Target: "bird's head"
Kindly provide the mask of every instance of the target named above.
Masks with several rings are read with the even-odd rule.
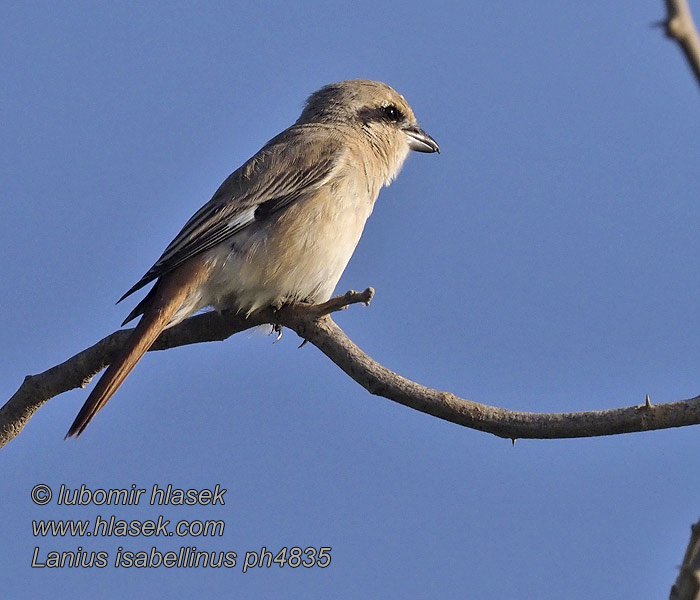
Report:
[[[347,125],[353,128],[363,137],[382,159],[388,160],[391,173],[388,179],[392,180],[410,150],[427,153],[440,152],[439,144],[420,127],[412,109],[404,97],[389,86],[381,82],[368,80],[350,80],[327,85],[311,95],[297,123],[309,123],[316,122]]]

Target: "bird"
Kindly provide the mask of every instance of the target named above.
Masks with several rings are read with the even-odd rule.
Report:
[[[153,287],[129,314],[121,326],[141,317],[129,338],[98,381],[65,436],[78,437],[115,392],[164,329],[205,308],[233,311],[248,316],[261,309],[302,302],[319,303],[329,300],[356,247],[381,188],[389,185],[399,172],[410,151],[433,153],[441,151],[437,142],[421,128],[406,98],[383,82],[357,79],[328,84],[310,95],[297,122],[274,137],[223,182],[210,200],[191,217],[152,267],[120,299],[118,303],[155,280]]]

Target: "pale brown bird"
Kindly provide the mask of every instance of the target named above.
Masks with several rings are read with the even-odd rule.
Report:
[[[397,175],[410,150],[439,153],[438,143],[420,128],[412,110],[404,98],[384,82],[353,80],[327,85],[310,96],[297,122],[274,138],[223,182],[210,201],[195,213],[147,273],[120,300],[156,279],[154,287],[129,315],[123,324],[143,315],[129,339],[93,389],[65,437],[78,436],[119,387],[134,366],[166,327],[172,326],[202,308],[231,309],[249,314],[262,308],[297,302],[324,302],[330,298],[358,242],[382,186],[388,185]]]

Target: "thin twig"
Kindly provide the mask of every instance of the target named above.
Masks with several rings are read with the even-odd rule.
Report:
[[[561,413],[535,413],[509,410],[463,399],[449,392],[432,389],[400,376],[377,362],[357,347],[328,316],[311,321],[301,319],[288,321],[284,324],[316,346],[352,378],[371,393],[388,398],[406,406],[451,422],[513,440],[520,438],[541,439],[555,439],[602,436],[700,424],[700,396],[687,400],[661,404],[643,404],[622,408],[596,411]]]
[[[670,600],[700,600],[700,521],[691,527],[691,535],[679,573],[678,577],[675,583],[672,587],[670,595]]]
[[[666,0],[668,14],[665,23],[665,30],[668,37],[677,41],[685,55],[688,62],[699,84],[700,84],[700,38],[691,13],[689,5],[687,0]]]

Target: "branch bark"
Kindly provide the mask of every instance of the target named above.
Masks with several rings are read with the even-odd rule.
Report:
[[[691,527],[691,535],[680,570],[678,577],[671,590],[670,596],[670,600],[700,600],[700,521]]]
[[[700,396],[687,400],[655,405],[650,403],[622,408],[596,411],[561,413],[535,413],[509,410],[463,399],[449,392],[435,390],[402,377],[374,360],[351,341],[328,315],[355,303],[369,303],[374,292],[369,288],[363,292],[349,292],[320,305],[298,305],[285,307],[278,311],[268,310],[257,313],[246,319],[232,314],[211,312],[193,317],[163,332],[150,350],[160,350],[194,343],[223,340],[238,332],[260,325],[269,324],[287,327],[317,347],[348,375],[372,394],[382,396],[414,409],[463,426],[514,440],[519,438],[546,439],[602,436],[700,424]],[[121,330],[114,333],[62,363],[40,374],[26,377],[18,390],[0,410],[0,448],[18,435],[34,413],[49,399],[66,391],[87,385],[93,376],[107,366],[132,330]]]
[[[699,85],[700,83],[700,38],[696,27],[693,20],[689,5],[687,0],[666,0],[668,15],[665,23],[665,30],[668,37],[677,41],[685,55]]]
[[[677,41],[685,55],[699,85],[700,83],[700,37],[693,20],[689,5],[687,0],[666,0],[667,10],[667,18],[664,23],[667,37]],[[691,536],[678,577],[670,592],[670,600],[700,600],[700,521],[691,527]]]

